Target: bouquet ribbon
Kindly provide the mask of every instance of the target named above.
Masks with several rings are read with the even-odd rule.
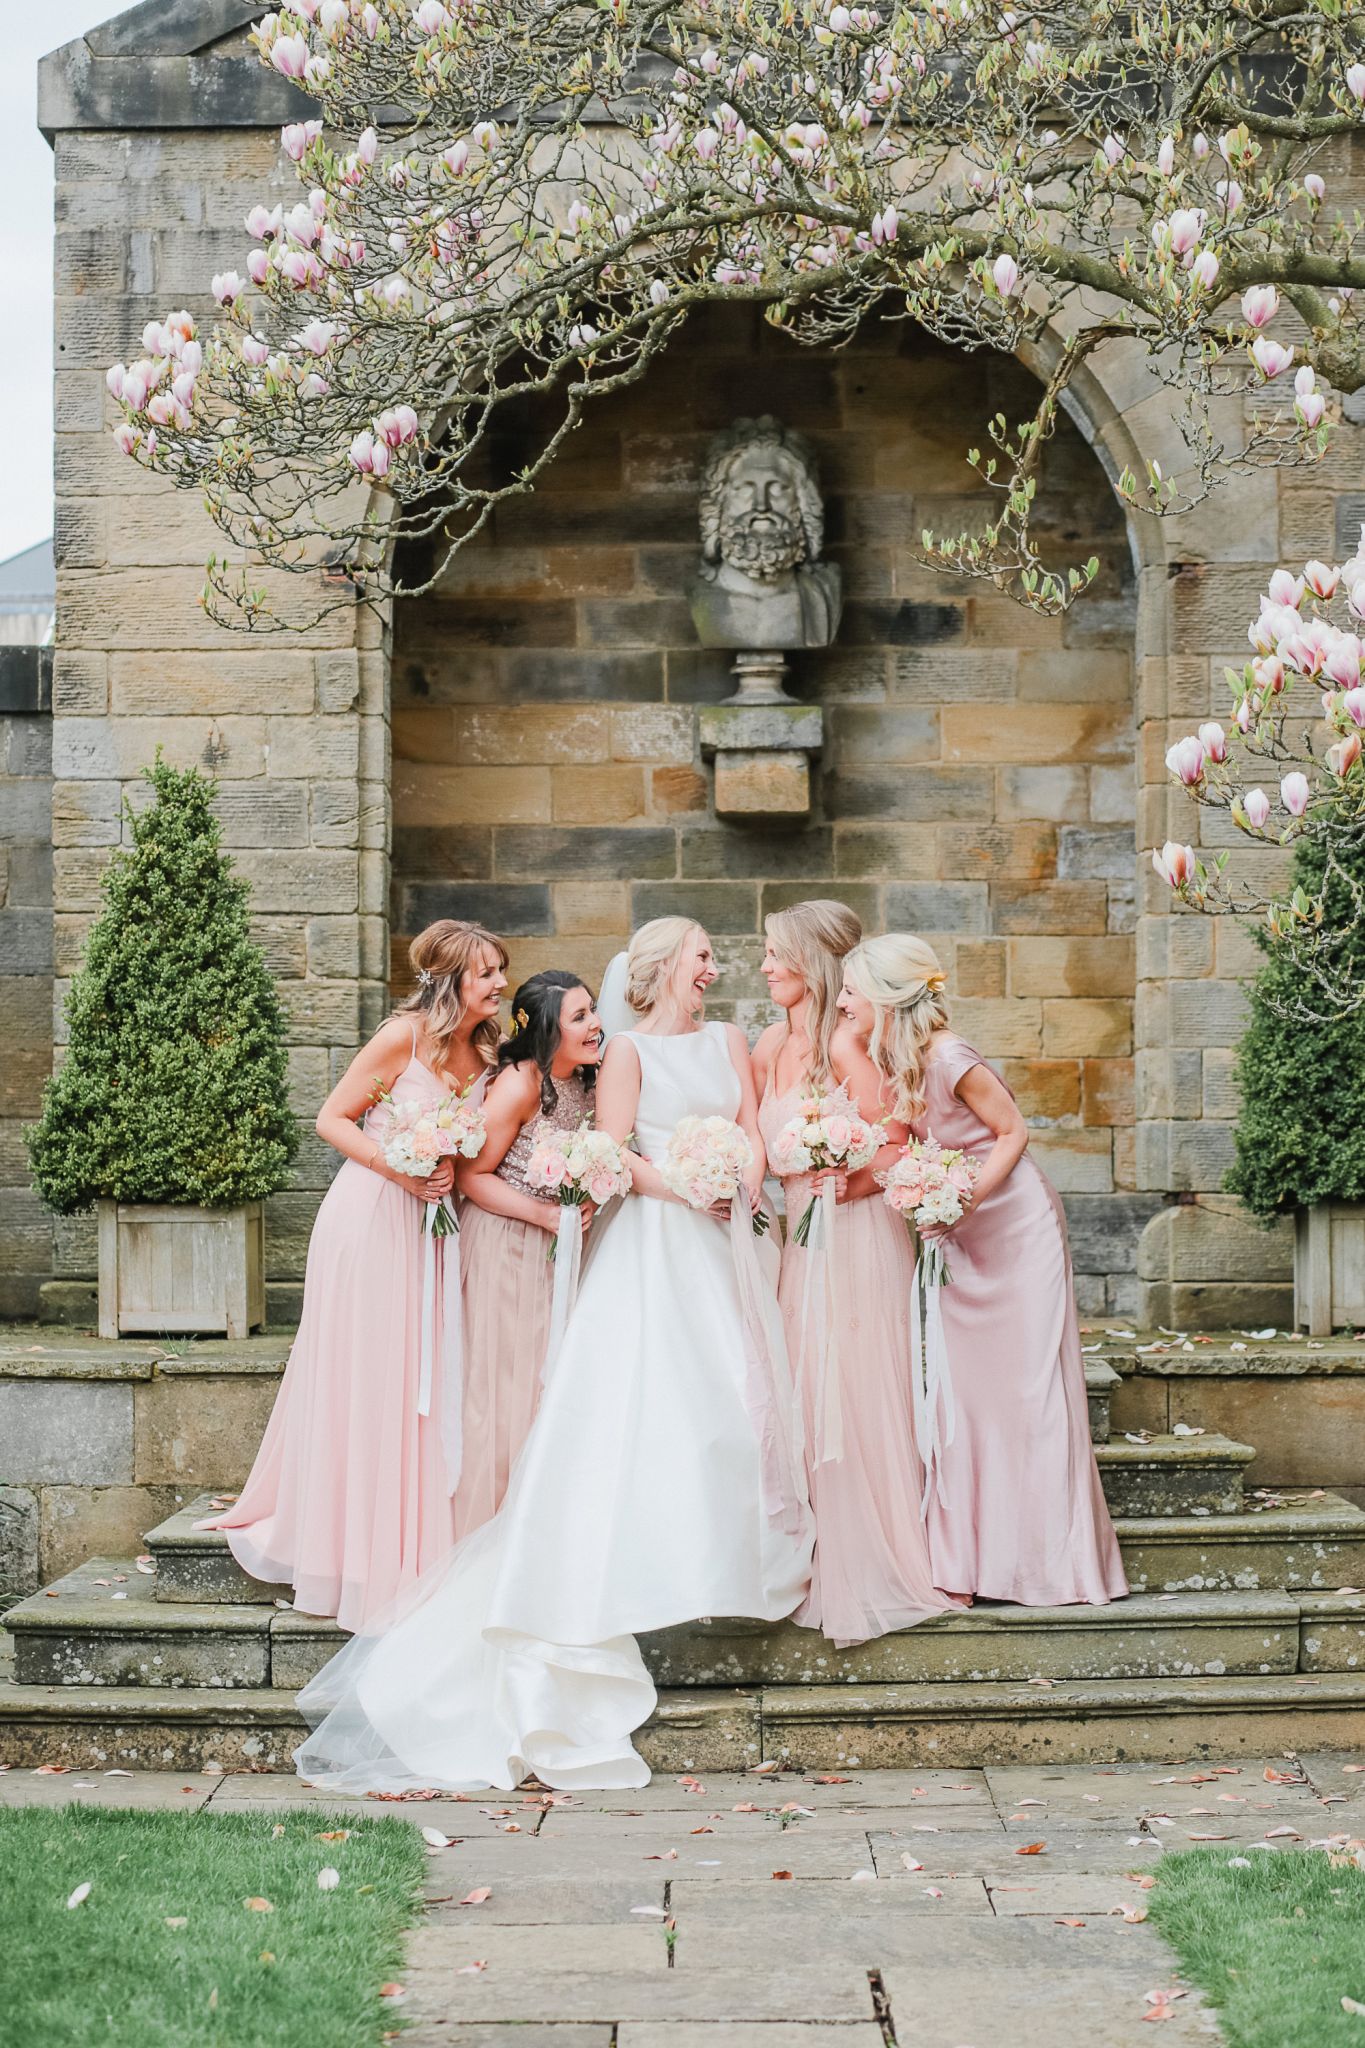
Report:
[[[807,1358],[814,1344],[814,1451],[816,1464],[840,1461],[844,1454],[843,1426],[838,1351],[839,1314],[835,1238],[837,1206],[834,1182],[826,1179],[816,1200],[806,1245],[802,1308],[803,1350]]]
[[[430,1214],[423,1220],[424,1260],[422,1287],[419,1382],[417,1412],[422,1417],[430,1416],[437,1363],[436,1312],[438,1297],[441,1305],[441,1341],[440,1345],[441,1409],[440,1433],[448,1495],[455,1494],[461,1474],[463,1454],[463,1330],[459,1238],[454,1230],[438,1242],[431,1226],[434,1219]],[[441,1205],[454,1224],[454,1213],[447,1196]]]
[[[759,1439],[765,1513],[787,1533],[800,1536],[807,1514],[805,1487],[800,1476],[802,1457],[799,1411],[785,1361],[776,1300],[765,1286],[757,1258],[751,1206],[747,1190],[741,1187],[731,1204],[731,1246],[744,1332],[747,1369],[745,1403]]]
[[[941,1507],[947,1505],[942,1476],[942,1453],[955,1439],[955,1406],[943,1325],[941,1291],[947,1275],[942,1248],[921,1239],[916,1264],[910,1320],[912,1397],[915,1432],[925,1470],[925,1484],[921,1506],[922,1517],[927,1515],[932,1489]]]
[[[541,1373],[541,1386],[547,1387],[561,1348],[570,1312],[576,1298],[581,1268],[583,1239],[581,1207],[574,1202],[560,1205],[557,1223],[550,1327]]]

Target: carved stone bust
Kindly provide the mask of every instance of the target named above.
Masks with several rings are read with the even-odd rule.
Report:
[[[776,418],[741,419],[711,443],[703,476],[700,509],[703,560],[688,597],[701,645],[734,649],[783,650],[830,645],[836,634],[843,604],[839,566],[819,561],[823,540],[823,509],[812,451],[802,437],[785,429]]]

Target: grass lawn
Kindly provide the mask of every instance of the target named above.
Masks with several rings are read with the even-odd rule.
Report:
[[[1229,2048],[1365,2048],[1365,2015],[1342,2010],[1343,1995],[1365,2006],[1365,1870],[1334,1867],[1322,1852],[1250,1853],[1250,1869],[1229,1867],[1229,1858],[1244,1853],[1231,1843],[1226,1849],[1172,1853],[1161,1859],[1156,1886],[1148,1896],[1150,1918],[1175,1951],[1184,1974],[1201,1987],[1216,2009]]]
[[[425,1861],[420,1831],[397,1818],[337,1818],[317,1808],[246,1814],[166,1813],[72,1807],[0,1810],[0,2042],[56,2048],[329,2048],[371,2048],[400,2020],[378,1997],[380,1985],[401,1976],[402,1932],[414,1920]],[[320,1890],[317,1874],[329,1866],[340,1874],[336,1889]],[[85,1883],[92,1888],[83,1903],[68,1909],[68,1897]],[[346,1839],[320,1840],[325,1831],[344,1827]],[[273,1910],[247,1907],[246,1900],[268,1900]]]

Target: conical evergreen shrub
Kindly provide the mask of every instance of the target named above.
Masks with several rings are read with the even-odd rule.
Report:
[[[158,758],[147,774],[155,799],[139,816],[126,807],[133,845],[115,854],[103,879],[103,905],[66,1003],[69,1042],[66,1059],[46,1088],[40,1121],[27,1134],[34,1183],[43,1200],[60,1214],[86,1209],[97,1199],[229,1207],[262,1198],[286,1186],[299,1135],[288,1103],[283,1014],[261,950],[249,937],[246,883],[232,873],[211,808],[215,784],[195,770],[174,770]]]
[[[1319,1022],[1304,1022],[1275,1008],[1275,1000],[1291,1009],[1295,997],[1310,996],[1301,975],[1267,931],[1256,936],[1268,959],[1251,989],[1251,1021],[1238,1049],[1236,1072],[1242,1103],[1235,1133],[1236,1160],[1224,1184],[1263,1220],[1326,1201],[1365,1201],[1365,1009]],[[1345,883],[1334,876],[1326,888],[1326,925],[1342,937],[1338,965],[1365,981],[1365,934]],[[1322,889],[1326,863],[1320,842],[1302,840],[1296,849],[1293,880],[1314,896]],[[1338,859],[1359,886],[1365,885],[1365,848],[1338,848]]]

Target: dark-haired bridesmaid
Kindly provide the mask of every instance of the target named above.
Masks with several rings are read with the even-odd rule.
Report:
[[[460,1238],[465,1316],[464,1458],[454,1505],[457,1540],[492,1518],[502,1504],[511,1469],[539,1406],[542,1367],[549,1335],[554,1269],[547,1254],[561,1214],[559,1204],[530,1188],[527,1171],[537,1136],[546,1125],[571,1131],[593,1113],[595,1072],[601,1056],[602,1032],[593,995],[574,973],[551,968],[531,977],[514,992],[510,1035],[499,1050],[498,1069],[485,1097],[486,1143],[476,1159],[459,1164],[456,1188],[465,1199]]]

